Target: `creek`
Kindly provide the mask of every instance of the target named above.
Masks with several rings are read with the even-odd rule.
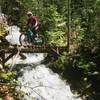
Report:
[[[24,54],[26,57],[26,59],[21,59],[21,57],[19,55],[15,56],[8,61],[7,64],[11,64],[15,65],[16,69],[17,69],[16,72],[18,76],[17,80],[18,82],[18,86],[15,88],[19,91],[22,91],[24,94],[24,98],[23,96],[22,100],[81,100],[81,98],[78,98],[71,92],[69,84],[65,84],[67,83],[63,80],[61,78],[58,74],[53,72],[50,68],[47,68],[47,66],[45,64],[41,63],[45,58],[48,55],[45,53],[27,53],[29,54]],[[18,27],[14,26],[10,27],[9,26],[9,30],[10,34],[5,38],[12,44],[19,44],[19,38],[20,34],[19,30],[20,30]]]

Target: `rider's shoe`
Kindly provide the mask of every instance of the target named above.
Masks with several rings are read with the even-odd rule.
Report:
[[[37,42],[38,38],[37,37],[34,38]]]

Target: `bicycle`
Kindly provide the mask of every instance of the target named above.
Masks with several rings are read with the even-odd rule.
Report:
[[[25,32],[21,32],[21,34],[19,38],[19,41],[21,45],[29,45],[27,44],[36,45],[45,45],[45,37],[42,35],[38,33],[35,35],[33,34],[31,37],[31,39],[29,38],[27,33]]]

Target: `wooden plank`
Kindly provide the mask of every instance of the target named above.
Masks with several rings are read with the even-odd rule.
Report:
[[[47,45],[43,46],[37,46],[39,45],[34,46],[36,45],[29,46],[29,45],[21,47],[20,48],[20,44],[19,46],[14,46],[10,47],[6,50],[5,51],[6,53],[10,53],[15,51],[19,51],[18,50],[22,53],[43,53],[53,51],[57,53],[59,53],[63,51],[67,51],[67,47],[62,47],[54,46],[56,47],[52,46],[45,46]]]

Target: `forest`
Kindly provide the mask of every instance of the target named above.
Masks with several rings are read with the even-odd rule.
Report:
[[[26,30],[27,17],[26,15],[28,11],[32,11],[32,12],[34,16],[38,16],[40,23],[40,33],[44,35],[47,39],[46,44],[53,46],[55,45],[60,46],[67,46],[67,49],[55,59],[56,58],[51,58],[52,54],[48,54],[49,56],[50,57],[46,58],[50,60],[50,66],[49,66],[54,72],[59,74],[60,75],[62,79],[66,80],[67,83],[70,84],[70,87],[73,94],[76,94],[84,100],[100,100],[100,48],[100,0],[0,0],[0,5],[2,13],[6,15],[8,26],[15,25],[19,26],[22,32]],[[17,96],[15,95],[19,95],[16,91],[15,89],[16,85],[16,80],[15,82],[16,77],[15,73],[8,68],[6,64],[4,69],[8,70],[7,71],[6,73],[1,70],[0,71],[0,100],[2,100],[3,94],[6,94],[7,89],[11,95],[12,97],[16,99],[4,99],[5,100],[22,100],[15,97]],[[0,38],[6,34],[5,29],[2,25],[2,23],[0,23]],[[4,44],[6,43],[0,43],[0,46]],[[4,87],[4,92],[2,89],[3,85]]]

